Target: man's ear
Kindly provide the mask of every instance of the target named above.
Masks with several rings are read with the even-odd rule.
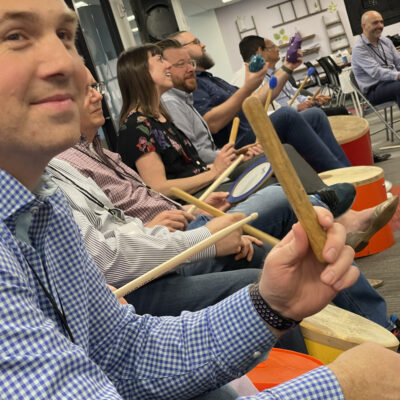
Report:
[[[257,47],[259,48],[257,49],[255,54],[262,54],[262,50],[263,51],[261,47]]]

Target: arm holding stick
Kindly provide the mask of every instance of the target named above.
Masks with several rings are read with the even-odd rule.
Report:
[[[311,99],[312,102],[315,101],[316,97],[317,97],[321,90],[321,87],[318,88],[318,89],[314,94]]]
[[[213,216],[216,217],[224,215],[224,213],[218,209],[202,201],[179,189],[180,188],[173,187],[171,190],[174,196],[183,200],[189,203],[193,204],[207,212]],[[268,234],[252,226],[245,224],[242,229],[247,233],[257,238],[267,244],[274,246],[279,242],[279,240]]]
[[[315,211],[310,202],[294,168],[289,159],[280,141],[270,120],[264,111],[262,104],[255,96],[247,98],[243,105],[244,112],[252,128],[264,149],[264,150],[277,178],[286,194],[291,205],[298,219],[301,223],[305,230],[315,254],[318,259],[323,263],[322,250],[326,241],[326,233],[318,223]]]
[[[249,216],[221,230],[204,240],[167,261],[136,279],[113,292],[119,298],[125,296],[133,291],[176,267],[197,253],[214,244],[218,241],[244,225],[248,222],[257,218],[259,214],[254,213]]]
[[[240,155],[219,177],[215,180],[199,198],[202,201],[204,201],[221,183],[227,176],[229,176],[239,163],[243,160],[244,156],[245,155]],[[196,210],[196,206],[192,206],[188,211],[189,214],[193,214]]]

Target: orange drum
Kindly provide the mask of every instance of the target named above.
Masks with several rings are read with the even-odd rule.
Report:
[[[332,130],[337,141],[340,145],[353,166],[364,165],[374,165],[373,158],[368,120],[357,116],[343,115],[337,115],[328,117]]]
[[[357,211],[376,206],[386,200],[387,196],[384,181],[384,174],[382,168],[374,166],[356,166],[326,171],[319,174],[320,178],[328,185],[345,182],[352,183],[356,189],[356,197],[353,205],[351,208]],[[394,244],[394,238],[391,223],[389,223],[374,235],[369,242],[368,246],[361,251],[356,253],[356,257],[360,257],[377,253],[382,251],[388,248]]]
[[[320,366],[324,364],[321,361],[311,356],[283,349],[276,348],[272,348],[268,356],[267,360],[260,363],[253,369],[247,375],[257,389],[261,391],[278,385],[294,378]]]

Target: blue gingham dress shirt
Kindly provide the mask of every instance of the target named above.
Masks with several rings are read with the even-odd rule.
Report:
[[[106,286],[103,277],[86,251],[66,200],[46,172],[32,193],[5,171],[0,170],[0,397],[8,399],[187,399],[225,383],[243,374],[263,357],[276,340],[252,305],[247,287],[217,305],[196,313],[184,312],[179,318],[142,316],[135,315],[132,306],[121,306]],[[280,387],[249,398],[258,399],[343,399],[339,385],[329,369],[323,367]],[[27,260],[54,298],[59,309],[63,309],[76,343],[71,342],[50,303],[30,269]]]

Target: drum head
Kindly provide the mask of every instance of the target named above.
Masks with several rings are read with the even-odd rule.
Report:
[[[253,164],[248,168],[238,177],[229,190],[229,194],[226,200],[231,203],[236,203],[244,200],[250,195],[259,189],[267,180],[272,174],[272,168],[266,157],[263,157]]]

